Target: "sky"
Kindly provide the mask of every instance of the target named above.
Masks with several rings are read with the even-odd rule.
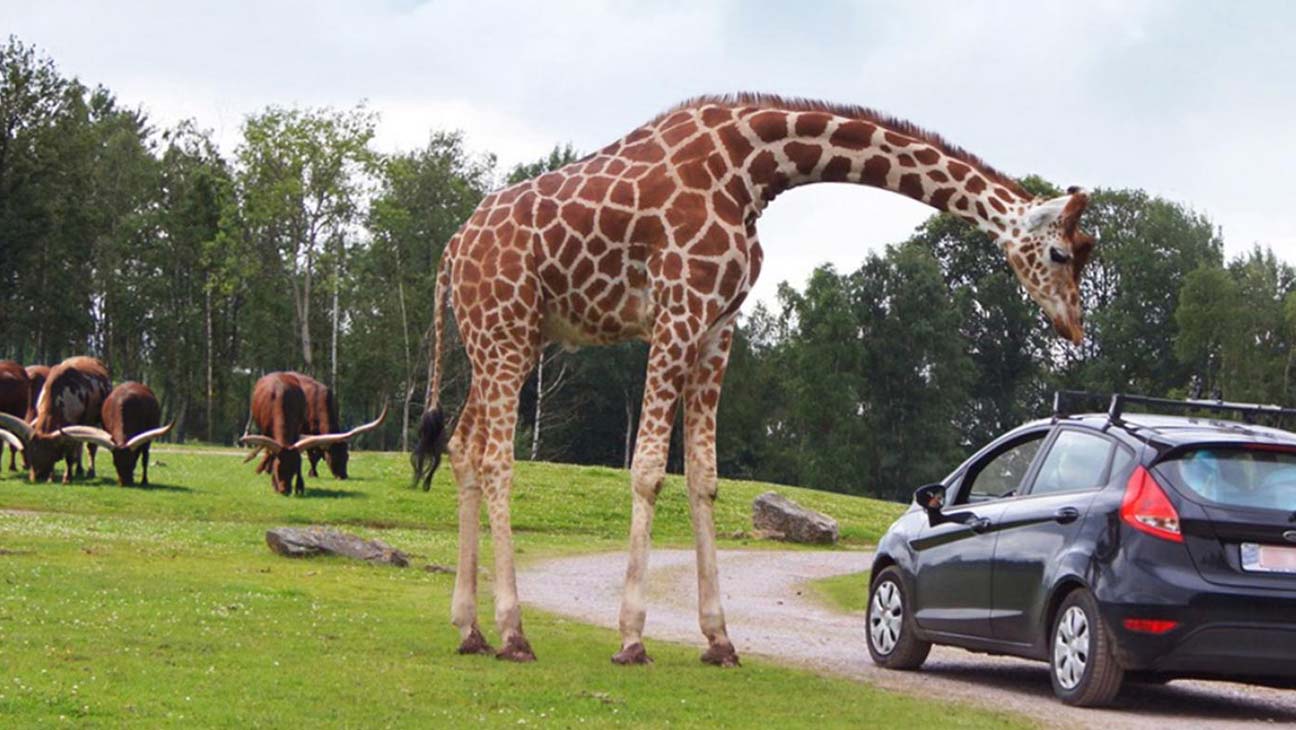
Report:
[[[272,104],[348,108],[362,102],[380,115],[376,145],[386,152],[420,147],[434,129],[462,129],[471,150],[496,154],[503,168],[540,157],[561,142],[592,152],[685,98],[709,92],[763,91],[871,106],[928,127],[1013,175],[1038,174],[1062,186],[1142,188],[1205,214],[1222,229],[1229,257],[1264,244],[1296,264],[1296,206],[1290,202],[1296,155],[1296,3],[1276,0],[1223,3],[1150,0],[1029,1],[739,2],[515,2],[417,0],[156,2],[117,0],[111,3],[0,0],[0,36],[13,34],[52,57],[63,73],[110,88],[124,104],[142,107],[160,127],[191,117],[232,151],[244,117]],[[769,207],[758,225],[767,263],[753,298],[771,302],[780,280],[801,286],[815,266],[829,261],[843,271],[856,269],[868,253],[903,240],[932,210],[900,195],[848,185],[814,185],[790,191]]]

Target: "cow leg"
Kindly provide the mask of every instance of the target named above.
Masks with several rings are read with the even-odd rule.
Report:
[[[98,448],[97,444],[89,443],[87,447],[89,454],[90,467],[86,475],[89,479],[95,479],[95,467],[96,455]]]
[[[13,472],[17,470],[16,463],[17,451],[10,445],[10,460],[9,471]],[[0,443],[0,457],[2,457],[4,444]]]
[[[479,426],[479,410],[475,387],[470,389],[469,396],[461,412],[449,445],[449,456],[458,491],[458,558],[451,614],[452,624],[460,631],[461,641],[458,654],[490,654],[495,651],[487,642],[480,629],[477,616],[477,589],[479,538],[482,490],[478,478],[484,444],[484,433]]]
[[[141,449],[140,457],[142,461],[142,475],[141,486],[149,486],[148,473],[148,469],[150,449],[151,444],[145,444]]]
[[[322,452],[318,449],[311,449],[307,451],[310,464],[309,475],[313,478],[318,478],[317,465],[321,457]]]

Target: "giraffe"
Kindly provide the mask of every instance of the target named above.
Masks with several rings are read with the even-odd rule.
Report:
[[[509,508],[518,394],[547,341],[582,347],[642,338],[651,345],[630,478],[632,504],[628,563],[619,618],[621,646],[612,659],[619,664],[650,663],[642,635],[645,619],[644,587],[655,501],[664,479],[671,428],[680,402],[684,412],[685,472],[696,550],[700,628],[708,643],[701,661],[719,666],[738,666],[738,656],[728,635],[719,593],[713,508],[717,486],[715,444],[717,408],[737,314],[761,269],[762,253],[755,224],[768,204],[788,188],[819,182],[856,183],[897,192],[966,220],[996,240],[1020,281],[1061,336],[1079,344],[1083,333],[1078,281],[1095,241],[1077,229],[1088,195],[1075,187],[1059,198],[1037,200],[1012,179],[931,132],[866,108],[747,93],[690,99],[579,162],[490,194],[449,242],[438,268],[433,319],[435,347],[430,363],[427,402],[412,463],[425,490],[446,449],[458,488],[458,567],[451,614],[461,638],[460,653],[493,653],[478,625],[475,603],[481,498],[486,497],[494,556],[495,618],[503,645],[497,658],[528,662],[536,658],[523,632],[515,578]],[[468,395],[449,441],[439,401],[445,294],[449,293],[472,372]]]

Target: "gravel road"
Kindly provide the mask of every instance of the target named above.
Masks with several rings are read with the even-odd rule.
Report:
[[[803,586],[808,580],[868,570],[872,554],[864,552],[720,551],[721,585],[730,634],[741,656],[758,656],[861,680],[885,688],[960,701],[1029,716],[1046,727],[1160,730],[1180,722],[1194,728],[1252,728],[1273,723],[1296,724],[1296,692],[1218,682],[1176,681],[1164,686],[1133,685],[1126,688],[1114,709],[1088,710],[1067,707],[1054,700],[1044,664],[937,647],[919,673],[882,671],[870,662],[865,645],[863,614],[843,615],[820,605]],[[525,568],[518,577],[522,599],[540,609],[615,629],[626,558],[625,553],[606,553],[545,561]],[[696,619],[696,589],[692,550],[657,550],[652,553],[648,589],[649,602],[646,632],[651,653],[653,638],[705,646]]]

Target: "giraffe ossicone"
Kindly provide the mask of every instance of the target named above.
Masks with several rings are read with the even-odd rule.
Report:
[[[509,508],[518,394],[547,342],[590,346],[640,338],[651,344],[631,472],[632,505],[629,556],[620,619],[621,649],[612,660],[632,665],[651,661],[643,645],[644,590],[656,498],[665,474],[670,433],[678,404],[684,407],[685,474],[697,553],[700,628],[709,644],[702,661],[729,667],[739,662],[728,634],[719,593],[713,508],[716,491],[716,412],[738,311],[761,270],[762,255],[755,224],[767,205],[788,188],[816,182],[849,182],[891,190],[966,220],[998,241],[1012,269],[1060,335],[1078,344],[1084,336],[1078,285],[1095,241],[1078,229],[1089,196],[1078,188],[1051,200],[1037,200],[1012,179],[928,131],[865,108],[755,94],[690,99],[578,162],[488,195],[448,244],[439,264],[434,309],[435,347],[429,368],[427,405],[413,459],[416,481],[428,486],[446,441],[439,401],[445,298],[449,293],[473,374],[468,395],[447,445],[459,496],[459,557],[451,617],[469,654],[490,651],[476,620],[478,526],[485,497],[495,555],[495,617],[501,640],[500,658],[523,661],[535,658],[523,634],[515,577]]]

